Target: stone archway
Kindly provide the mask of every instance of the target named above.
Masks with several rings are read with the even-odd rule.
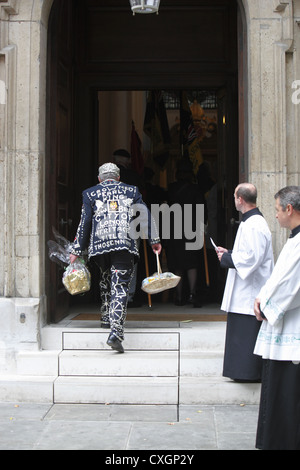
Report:
[[[209,28],[204,29],[211,39],[204,52],[203,48],[188,52],[188,59],[192,65],[190,72],[186,65],[186,55],[189,31],[185,30],[185,46],[177,53],[173,51],[169,66],[165,64],[163,58],[168,56],[167,46],[156,55],[156,49],[151,51],[148,46],[145,61],[150,73],[145,74],[138,63],[143,56],[144,52],[141,47],[136,51],[129,47],[131,53],[120,59],[118,55],[118,48],[113,44],[114,49],[102,57],[96,54],[101,49],[98,44],[99,32],[93,36],[83,36],[79,30],[75,33],[82,39],[81,43],[89,44],[91,49],[87,58],[81,59],[86,48],[81,46],[76,64],[80,72],[77,98],[80,106],[80,122],[77,126],[81,133],[78,142],[77,158],[76,163],[82,164],[79,159],[84,153],[92,155],[91,136],[91,131],[93,123],[90,113],[92,107],[87,108],[87,103],[90,98],[90,90],[120,90],[122,86],[127,90],[138,88],[145,90],[166,85],[170,88],[174,86],[181,88],[185,86],[205,87],[205,82],[211,84],[212,76],[215,89],[222,89],[222,110],[228,114],[227,127],[223,126],[224,142],[226,141],[226,152],[224,146],[222,152],[222,169],[218,170],[220,175],[223,171],[228,178],[228,186],[224,186],[224,193],[229,202],[222,213],[230,213],[228,220],[232,217],[231,212],[234,208],[231,195],[238,178],[237,149],[237,116],[236,97],[237,83],[236,44],[236,7],[231,1],[216,2],[215,6],[208,11],[202,3],[190,0],[186,13],[186,18],[191,18],[191,11],[197,10],[198,18],[203,22],[203,11],[211,24],[218,24],[218,39],[214,40]],[[105,1],[100,6],[91,1],[79,2],[80,10],[77,14],[82,19],[86,6],[90,7],[86,15],[91,24],[87,27],[80,23],[78,27],[91,31],[104,21],[102,17],[106,18],[105,22],[109,24],[115,17],[120,16],[119,22],[124,21],[126,25],[123,34],[130,29],[127,24],[132,19],[130,11],[126,11],[119,1],[114,0],[113,5],[118,5],[118,15],[114,12],[113,18],[108,16],[110,9],[104,8]],[[177,7],[166,12],[165,23],[170,15],[180,24],[181,16],[178,11],[182,12],[182,7]],[[89,185],[93,176],[87,173],[86,167],[82,169],[76,188],[80,186],[85,175]],[[196,43],[202,43],[206,38],[199,26],[198,36],[202,35]],[[232,237],[232,227],[227,225],[224,237]],[[122,79],[115,67],[118,62],[120,68],[126,70]],[[160,36],[162,43],[165,38],[165,28],[160,25]],[[222,36],[226,42],[226,48],[219,47],[222,42]],[[85,61],[95,54],[87,66]],[[164,63],[163,79],[161,72],[162,63]],[[93,17],[94,13],[98,15],[96,21]],[[51,136],[49,143],[55,141]],[[99,40],[105,41],[106,35]],[[54,207],[53,214],[58,213]],[[129,42],[133,39],[129,34]],[[85,159],[85,167],[87,166],[87,159]],[[111,32],[107,30],[108,37]],[[218,179],[223,182],[223,177]]]
[[[10,0],[0,3],[1,36],[0,53],[0,140],[0,167],[3,184],[0,189],[2,204],[0,210],[1,225],[0,234],[2,256],[0,260],[0,323],[1,339],[7,349],[22,348],[38,348],[40,340],[40,328],[47,322],[45,302],[45,260],[47,256],[45,245],[45,171],[46,139],[45,135],[47,34],[48,22],[53,0]],[[249,155],[248,178],[258,185],[261,209],[267,217],[273,232],[275,253],[278,254],[286,236],[278,227],[273,216],[273,193],[286,184],[299,184],[300,178],[298,138],[300,118],[300,107],[293,105],[291,99],[291,83],[300,77],[300,62],[298,58],[300,46],[297,31],[300,14],[298,3],[291,0],[268,0],[261,2],[238,0],[246,19],[248,62],[247,75],[248,121],[245,125],[248,131],[247,151]]]

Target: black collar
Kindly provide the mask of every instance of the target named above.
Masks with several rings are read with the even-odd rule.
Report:
[[[255,208],[248,211],[242,215],[242,222],[244,222],[252,216],[257,215],[259,215],[263,217],[263,215],[258,208]]]
[[[295,237],[299,232],[300,234],[300,225],[298,226],[291,231],[291,233],[290,238],[291,238]]]

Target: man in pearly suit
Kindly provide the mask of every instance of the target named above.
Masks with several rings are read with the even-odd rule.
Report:
[[[120,352],[124,352],[122,344],[124,337],[124,324],[126,317],[129,287],[133,270],[134,260],[139,257],[138,245],[137,241],[139,237],[147,238],[154,252],[160,254],[161,246],[158,232],[153,219],[137,187],[120,182],[120,170],[114,163],[107,163],[99,167],[99,184],[83,191],[83,202],[81,218],[71,252],[70,257],[71,263],[87,249],[89,259],[94,259],[100,270],[100,291],[102,304],[101,309],[101,326],[110,327],[111,331],[107,343],[114,349]]]

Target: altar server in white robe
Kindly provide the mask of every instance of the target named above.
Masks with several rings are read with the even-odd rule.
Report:
[[[281,227],[291,230],[290,237],[283,248],[270,278],[262,288],[257,297],[254,308],[257,319],[262,322],[254,353],[263,358],[263,366],[262,387],[257,435],[256,448],[270,450],[300,450],[300,186],[290,186],[281,190],[275,195],[276,203],[276,216]]]
[[[236,209],[242,213],[242,219],[238,230],[232,252],[222,247],[218,247],[217,253],[222,268],[229,268],[221,309],[227,312],[227,324],[223,371],[224,376],[240,382],[261,382],[262,360],[253,353],[255,344],[260,327],[260,322],[256,319],[253,309],[255,299],[259,291],[271,274],[274,264],[271,233],[266,221],[256,205],[257,197],[257,190],[255,186],[249,183],[244,183],[237,186],[234,196]]]

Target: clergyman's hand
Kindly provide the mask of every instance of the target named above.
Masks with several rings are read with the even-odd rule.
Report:
[[[258,321],[263,321],[264,319],[261,314],[260,305],[261,303],[259,298],[257,298],[255,299],[254,308],[254,312],[256,317]]]
[[[223,254],[228,252],[229,251],[225,248],[218,246],[216,252],[219,260],[221,263],[221,261]]]

